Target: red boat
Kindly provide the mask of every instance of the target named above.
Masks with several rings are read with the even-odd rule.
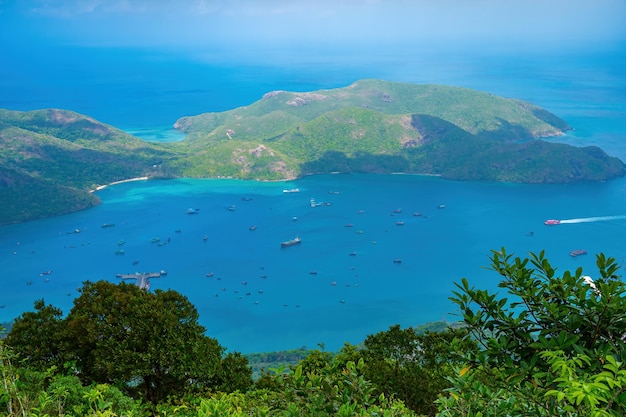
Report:
[[[544,222],[545,225],[557,225],[561,223],[560,220],[549,219]]]

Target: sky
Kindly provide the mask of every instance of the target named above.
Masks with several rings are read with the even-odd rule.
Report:
[[[623,44],[626,39],[626,0],[0,0],[0,43],[41,41],[94,46],[152,46],[176,48],[193,48],[231,46],[254,48],[275,45],[292,46],[369,44],[374,45],[403,42],[460,44],[470,42],[517,47],[541,47],[552,46],[574,48],[581,46],[603,47]]]

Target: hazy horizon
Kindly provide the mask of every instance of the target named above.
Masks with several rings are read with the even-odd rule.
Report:
[[[212,51],[228,51],[231,56],[260,55],[279,51],[306,54],[309,49],[316,52],[349,50],[353,47],[371,49],[372,54],[384,52],[386,46],[396,44],[416,44],[426,48],[447,48],[462,50],[468,45],[479,46],[482,51],[523,51],[621,48],[626,42],[626,2],[619,0],[560,0],[556,1],[444,0],[435,2],[424,0],[368,0],[322,1],[286,0],[184,0],[178,1],[118,0],[0,0],[0,43],[17,46],[67,45],[93,47],[116,47],[169,48],[202,56]]]

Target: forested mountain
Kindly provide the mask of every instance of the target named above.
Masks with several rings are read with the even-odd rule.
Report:
[[[596,147],[581,148],[544,141],[539,138],[562,135],[569,127],[567,123],[547,111],[529,103],[463,88],[438,85],[421,85],[373,80],[362,80],[344,88],[303,93],[280,91],[271,92],[250,105],[219,113],[208,113],[179,119],[174,126],[187,134],[185,140],[174,143],[148,143],[89,117],[65,110],[51,109],[23,112],[0,109],[0,200],[7,203],[0,208],[0,225],[75,211],[98,204],[99,199],[90,192],[99,186],[136,177],[162,178],[189,177],[203,178],[224,177],[258,180],[285,180],[318,173],[343,172],[405,173],[439,175],[447,179],[541,183],[564,183],[586,181],[601,181],[625,175],[624,163]]]

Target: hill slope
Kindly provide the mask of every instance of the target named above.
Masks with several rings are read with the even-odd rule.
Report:
[[[193,151],[195,157],[178,166],[185,175],[200,176],[205,172],[213,173],[216,168],[230,176],[257,179],[286,179],[314,173],[341,172],[398,172],[441,175],[449,179],[528,182],[564,182],[604,180],[624,175],[624,163],[595,148],[578,148],[541,141],[536,138],[561,135],[570,128],[567,123],[547,111],[529,103],[463,88],[437,85],[421,85],[371,80],[362,80],[344,88],[302,93],[279,91],[268,93],[260,100],[250,105],[219,113],[209,113],[179,119],[174,126],[188,134],[179,146]],[[211,155],[220,155],[217,161]]]
[[[98,197],[88,192],[100,185],[139,176],[162,176],[171,174],[164,166],[173,156],[170,151],[166,151],[85,116],[64,110],[49,109],[29,112],[0,110],[0,199],[3,203],[0,207],[0,224],[22,221],[80,210],[99,203]]]

